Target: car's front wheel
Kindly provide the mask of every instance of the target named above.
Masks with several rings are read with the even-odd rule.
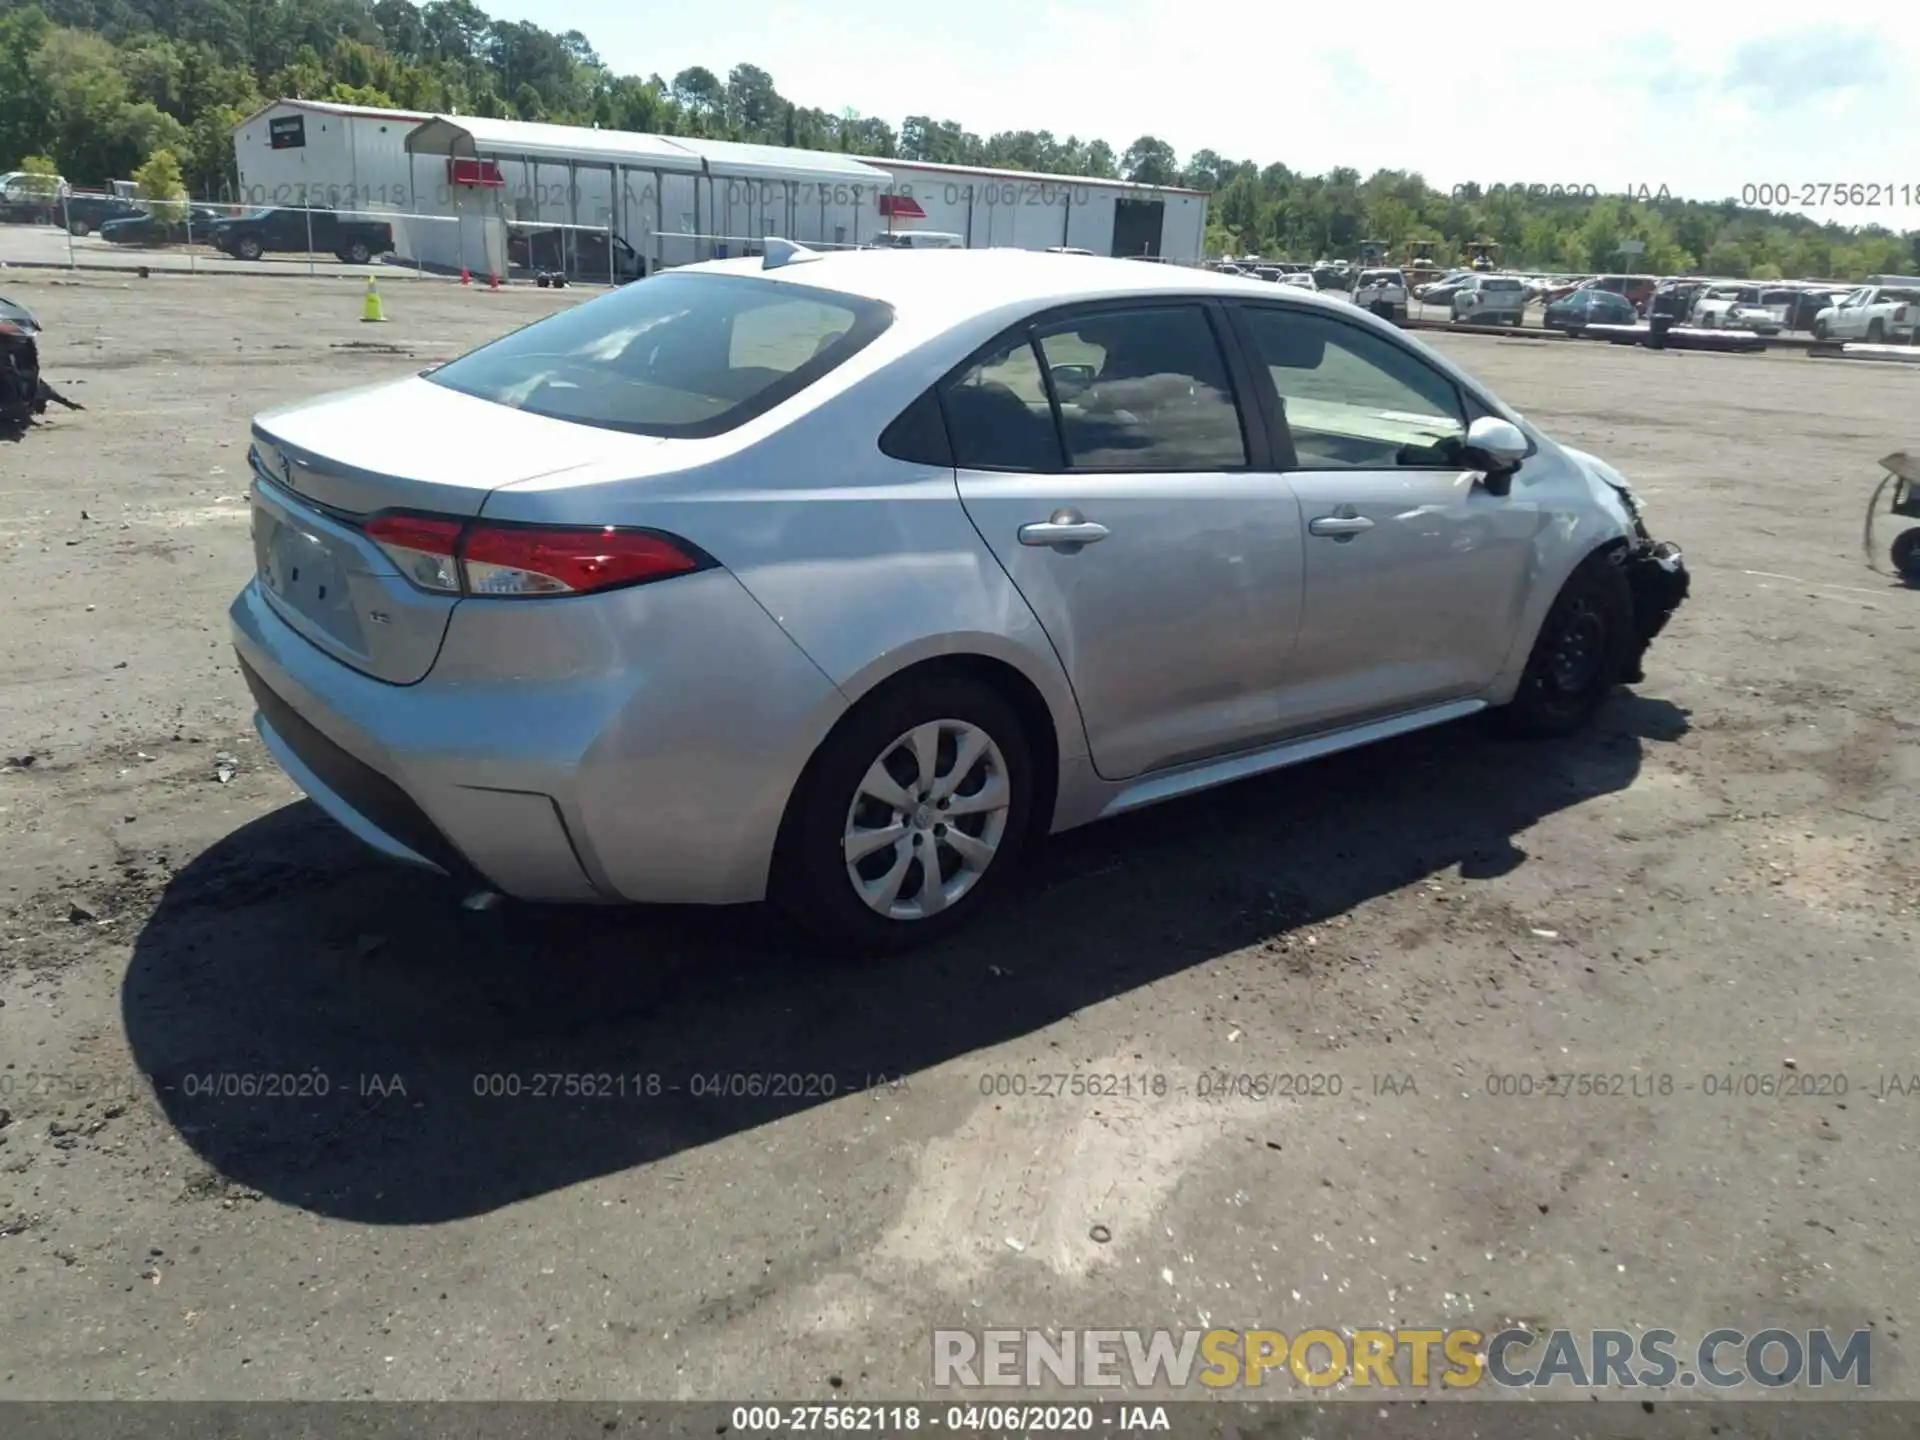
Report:
[[[239,259],[246,261],[256,261],[260,259],[263,253],[263,246],[258,239],[251,237],[243,237],[235,244],[234,253]]]
[[[1896,570],[1907,584],[1920,587],[1920,527],[1914,527],[1904,531],[1894,539],[1891,549],[1891,558]]]
[[[1501,724],[1512,734],[1549,737],[1569,734],[1584,724],[1605,700],[1625,671],[1634,638],[1633,594],[1623,570],[1610,553],[1597,553],[1584,560],[1563,587],[1542,624],[1513,700],[1496,713]]]
[[[776,898],[818,935],[868,951],[897,951],[935,939],[978,912],[1019,860],[1032,812],[1033,766],[1028,739],[1013,708],[988,686],[964,676],[947,675],[904,681],[871,697],[842,720],[810,767],[783,830],[775,877]]]
[[[369,246],[365,242],[355,241],[344,247],[340,258],[351,264],[364,264],[368,262],[371,254]]]

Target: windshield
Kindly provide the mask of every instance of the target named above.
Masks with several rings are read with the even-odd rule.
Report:
[[[428,380],[478,398],[550,417],[632,433],[676,438],[721,434],[801,391],[872,341],[893,319],[890,307],[858,296],[732,275],[668,274],[654,277],[523,328],[429,373]]]

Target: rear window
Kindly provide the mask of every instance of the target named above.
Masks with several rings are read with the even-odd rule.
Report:
[[[694,439],[724,433],[797,394],[869,344],[892,322],[891,307],[855,296],[750,277],[667,273],[634,283],[612,294],[529,325],[429,373],[426,378],[455,391],[544,416],[637,434]]]

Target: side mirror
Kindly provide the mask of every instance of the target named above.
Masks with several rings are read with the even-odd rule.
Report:
[[[1050,375],[1056,395],[1063,401],[1077,398],[1091,388],[1095,378],[1095,369],[1091,364],[1076,363],[1055,365],[1050,368]]]
[[[1504,495],[1510,490],[1512,475],[1526,455],[1529,445],[1523,433],[1509,421],[1497,417],[1483,416],[1472,423],[1465,438],[1466,450],[1471,462],[1487,471],[1485,487],[1491,494]]]

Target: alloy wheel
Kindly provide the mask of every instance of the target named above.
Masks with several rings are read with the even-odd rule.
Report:
[[[1012,791],[1001,748],[982,727],[958,719],[941,719],[918,724],[892,741],[867,769],[848,808],[842,843],[847,875],[865,905],[885,918],[901,921],[923,920],[952,906],[977,884],[993,861],[1005,837]]]
[[[1598,674],[1606,652],[1604,622],[1592,606],[1582,599],[1571,605],[1555,630],[1549,644],[1547,674],[1555,689],[1567,696],[1580,695],[1593,683]]]

